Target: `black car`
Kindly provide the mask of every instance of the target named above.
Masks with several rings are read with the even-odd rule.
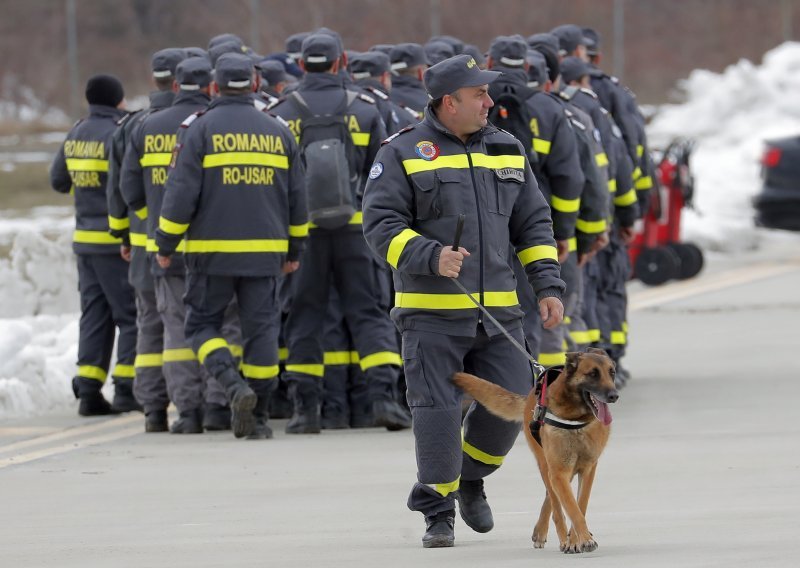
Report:
[[[753,204],[756,211],[755,221],[758,226],[795,231],[800,231],[800,136],[766,141],[766,147],[761,160],[763,187],[761,193],[754,197]]]

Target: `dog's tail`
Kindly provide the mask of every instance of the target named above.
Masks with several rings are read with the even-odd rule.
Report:
[[[493,414],[507,421],[518,422],[523,421],[524,410],[526,402],[526,397],[511,392],[495,384],[470,374],[460,372],[453,375],[452,381],[486,408]]]

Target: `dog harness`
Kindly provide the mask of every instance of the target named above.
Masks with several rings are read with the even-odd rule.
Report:
[[[559,417],[549,411],[546,405],[546,392],[547,386],[555,380],[564,368],[564,366],[554,366],[541,373],[537,379],[534,389],[537,401],[529,427],[531,434],[536,441],[541,447],[541,427],[544,424],[564,429],[581,429],[589,423],[585,422],[567,420]]]

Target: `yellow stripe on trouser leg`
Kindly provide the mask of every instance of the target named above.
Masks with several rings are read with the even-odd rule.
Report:
[[[390,365],[401,366],[402,360],[398,353],[390,352],[378,352],[366,356],[360,359],[359,364],[362,370],[365,371],[373,367],[384,365]]]
[[[462,445],[463,452],[475,460],[488,465],[499,466],[503,463],[505,456],[494,456],[482,451],[468,443],[465,439]]]
[[[288,348],[284,347],[280,348],[279,349],[279,361],[283,362],[287,360],[289,355],[289,353]]]
[[[600,341],[601,335],[600,330],[598,329],[590,329],[586,331],[589,335],[590,342],[596,342]]]
[[[320,378],[324,376],[324,364],[292,364],[290,365],[286,365],[286,371],[310,375]]]
[[[101,382],[105,382],[107,375],[107,371],[101,368],[96,366],[86,365],[82,365],[78,367],[78,376],[85,378],[93,379],[97,380]]]
[[[546,367],[561,365],[564,365],[566,362],[566,352],[558,352],[556,353],[540,353],[538,357],[538,362],[542,365]]]
[[[254,379],[273,379],[277,377],[279,373],[279,365],[266,366],[252,365],[243,363],[241,366],[241,371],[245,378]]]
[[[177,348],[173,349],[165,349],[163,352],[163,361],[166,363],[176,362],[195,361],[197,358],[194,352],[189,348]]]
[[[232,354],[234,358],[242,358],[243,356],[243,347],[240,345],[231,344],[228,347]]]
[[[116,377],[125,378],[135,378],[135,370],[134,365],[121,364],[117,364],[112,372],[112,376]]]
[[[221,338],[213,338],[203,343],[198,350],[197,357],[202,365],[207,357],[207,356],[218,349],[227,349],[230,353],[230,349],[226,340]]]
[[[572,340],[577,344],[588,344],[592,342],[589,331],[570,331],[569,333]]]
[[[433,489],[443,497],[449,496],[447,495],[458,490],[460,485],[460,476],[454,481],[449,483],[437,484],[426,484]]]
[[[137,354],[134,363],[134,368],[155,367],[161,367],[163,364],[163,357],[161,353],[154,353],[152,354]],[[194,356],[193,352],[192,354],[193,358]]]
[[[331,352],[324,352],[324,365],[326,366],[347,365],[351,364],[351,351],[333,351]]]
[[[611,331],[611,343],[614,345],[626,345],[626,336],[625,332],[621,331]]]

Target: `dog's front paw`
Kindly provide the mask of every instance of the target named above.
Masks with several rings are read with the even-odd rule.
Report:
[[[575,538],[570,534],[566,542],[561,544],[560,549],[563,552],[567,554],[572,554],[590,552],[595,551],[598,547],[598,543],[591,538],[580,540]]]
[[[532,535],[532,539],[534,548],[539,549],[545,548],[546,540],[546,533],[542,534],[537,530],[535,529]]]

